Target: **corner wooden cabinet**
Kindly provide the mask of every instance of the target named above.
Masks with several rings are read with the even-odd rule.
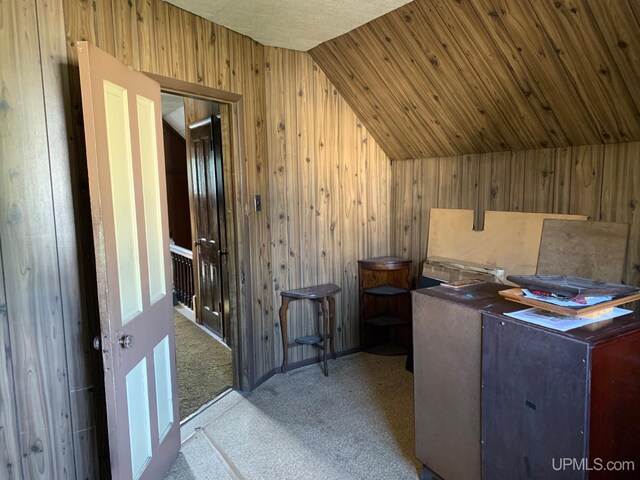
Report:
[[[361,349],[370,353],[382,355],[400,355],[406,353],[411,340],[411,302],[410,293],[412,286],[411,273],[412,261],[395,257],[378,257],[358,261],[359,267],[360,329],[360,343]]]

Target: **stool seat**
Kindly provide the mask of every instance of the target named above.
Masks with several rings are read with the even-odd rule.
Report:
[[[334,284],[329,283],[308,287],[283,291],[281,293],[282,304],[279,312],[283,347],[283,359],[282,372],[285,373],[288,365],[288,349],[298,345],[312,345],[323,350],[324,375],[328,376],[327,356],[329,347],[334,360],[336,357],[334,346],[335,316],[335,302],[334,295],[340,292],[341,288]],[[323,321],[322,332],[320,333],[297,338],[294,343],[288,343],[287,318],[287,314],[289,302],[306,299],[320,304]]]
[[[334,284],[330,283],[320,285],[285,291],[281,291],[281,296],[298,299],[313,299],[331,296],[341,291],[341,288]]]

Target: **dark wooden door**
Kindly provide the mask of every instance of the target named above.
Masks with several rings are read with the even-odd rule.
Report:
[[[111,474],[114,480],[160,479],[164,477],[180,447],[180,440],[175,355],[175,334],[173,321],[168,234],[168,221],[162,135],[160,86],[148,77],[132,70],[104,52],[84,42],[78,42],[78,50],[96,262],[97,283],[99,296],[101,334],[94,345],[101,350],[103,360]]]
[[[227,292],[225,287],[226,271],[226,255],[227,251],[224,194],[224,189],[220,119],[216,115],[190,125],[190,145],[195,214],[196,223],[195,228],[196,235],[195,244],[197,251],[199,292],[198,315],[203,324],[226,341],[227,333],[224,328],[226,297]]]

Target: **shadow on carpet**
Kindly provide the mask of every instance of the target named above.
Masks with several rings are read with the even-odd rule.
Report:
[[[176,354],[179,400],[179,413],[182,420],[224,391],[232,385],[231,351],[205,332],[199,327],[179,313],[174,310],[174,320],[176,335]]]

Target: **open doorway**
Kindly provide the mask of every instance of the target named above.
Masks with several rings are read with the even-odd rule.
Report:
[[[225,168],[230,159],[230,149],[222,139],[230,136],[222,133],[223,125],[220,105],[214,101],[192,99],[177,95],[163,93],[162,98],[168,207],[174,292],[174,319],[176,335],[176,355],[180,419],[184,420],[232,386],[234,381],[232,361],[229,301],[230,269],[226,258],[228,247],[227,223],[225,203]]]

